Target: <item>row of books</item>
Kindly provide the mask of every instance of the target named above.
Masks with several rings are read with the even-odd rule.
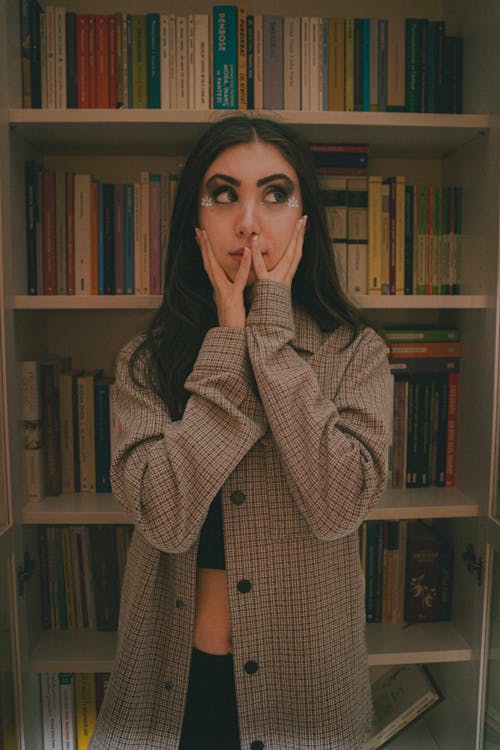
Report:
[[[87,750],[109,681],[110,674],[106,672],[96,673],[70,673],[44,672],[39,674],[40,684],[40,700],[42,712],[42,726],[43,746],[45,750]]]
[[[30,159],[25,166],[27,273],[27,294],[63,295],[116,294],[161,294],[162,270],[167,242],[171,209],[177,187],[178,175],[141,172],[138,181],[125,184],[106,183],[96,180],[89,174],[79,174],[42,167]]]
[[[447,620],[451,619],[453,564],[453,549],[446,539],[432,527],[420,521],[365,521],[361,528],[360,537],[361,557],[365,580],[366,623],[382,623],[409,624]]]
[[[392,436],[390,454],[389,485],[396,489],[432,486],[450,487],[455,484],[458,393],[461,347],[458,330],[454,328],[422,329],[392,329],[387,332],[389,361],[394,380],[393,387]],[[414,337],[418,332],[421,337],[419,341]]]
[[[110,469],[111,455],[118,428],[114,418],[112,398],[110,394],[114,386],[112,379],[102,375],[101,371],[72,370],[69,359],[54,356],[36,360],[30,360],[22,362],[24,442],[26,486],[27,501],[37,502],[48,496],[78,492],[110,492]]]
[[[86,526],[76,525],[38,526],[39,567],[41,594],[41,625],[44,630],[73,631],[80,629],[91,629],[99,631],[113,631],[117,630],[121,587],[133,526],[123,525],[92,525]]]
[[[343,283],[349,294],[434,294],[455,295],[461,293],[462,189],[456,186],[422,185],[409,184],[404,176],[395,176],[383,179],[380,175],[359,176],[319,173],[319,177],[330,236]]]
[[[463,38],[445,34],[445,21],[422,18],[371,18],[267,15],[248,13],[244,4],[214,5],[209,13],[179,15],[151,13],[84,14],[49,5],[43,10],[37,0],[23,0],[21,32],[24,107],[97,108],[143,107],[169,109],[257,109],[440,112],[462,112]]]
[[[78,294],[161,294],[163,269],[172,207],[178,183],[178,175],[140,171],[139,181],[122,184],[104,183],[87,174],[78,174],[42,167],[31,160],[26,163],[26,215],[27,289],[29,295]],[[330,236],[342,283],[349,294],[459,294],[461,290],[461,241],[462,191],[460,187],[409,184],[404,177],[367,176],[367,151],[361,150],[352,155],[344,150],[334,154],[327,146],[316,144],[314,151]],[[338,174],[341,168],[357,174]]]

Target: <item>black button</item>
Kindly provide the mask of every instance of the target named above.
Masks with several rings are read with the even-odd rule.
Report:
[[[244,492],[239,490],[234,492],[233,492],[230,497],[231,502],[236,505],[240,505],[244,503],[246,500],[246,496]]]
[[[263,750],[264,746],[264,744],[262,741],[258,740],[254,741],[253,741],[250,746],[250,750]]]
[[[165,690],[170,690],[173,688],[173,684],[169,681],[165,681],[163,686]]]
[[[253,674],[257,672],[259,668],[259,666],[257,662],[253,661],[249,661],[245,663],[244,667],[245,671],[249,674]]]
[[[240,593],[247,593],[251,590],[252,586],[251,582],[250,581],[246,579],[241,579],[237,584],[237,588]]]
[[[181,599],[177,599],[175,604],[176,608],[182,609],[184,606],[184,601]]]

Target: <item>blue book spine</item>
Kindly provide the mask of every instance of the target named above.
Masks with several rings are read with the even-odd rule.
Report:
[[[103,189],[103,185],[100,181],[97,185],[97,210],[98,214],[97,219],[97,248],[98,278],[98,294],[100,295],[104,294],[104,210]]]
[[[124,184],[124,205],[123,218],[124,222],[123,233],[124,255],[124,273],[125,281],[124,294],[134,294],[134,198],[134,184]]]
[[[147,17],[147,94],[148,108],[160,108],[161,104],[160,75],[161,75],[160,58],[160,15],[156,13],[149,13]]]
[[[218,5],[213,7],[213,31],[214,37],[213,42],[213,63],[214,109],[234,109],[238,108],[237,83],[238,64],[237,37],[237,7],[233,5]]]
[[[95,456],[96,478],[96,492],[111,492],[110,477],[110,464],[111,460],[110,445],[110,426],[109,403],[109,383],[97,380],[94,384],[95,433]]]
[[[370,111],[370,19],[365,17],[362,21],[362,111]]]

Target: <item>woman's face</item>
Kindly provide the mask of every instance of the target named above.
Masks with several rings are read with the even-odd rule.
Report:
[[[216,158],[204,175],[199,194],[199,224],[206,232],[216,258],[226,273],[229,279],[233,280],[241,260],[244,247],[249,247],[252,235],[257,235],[257,246],[261,249],[267,269],[272,270],[282,257],[302,212],[302,199],[298,177],[295,170],[274,146],[259,141],[230,147]],[[256,278],[252,267],[248,279],[248,285],[253,284]]]

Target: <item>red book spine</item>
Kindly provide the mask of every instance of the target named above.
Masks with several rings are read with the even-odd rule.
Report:
[[[96,86],[97,79],[96,62],[96,15],[89,15],[89,108],[96,108],[97,95]]]
[[[450,487],[455,485],[455,465],[457,417],[458,383],[459,373],[450,373],[448,377],[448,411],[447,428],[446,451],[445,487]]]
[[[67,262],[67,291],[68,295],[75,295],[75,267],[74,244],[74,174],[68,171],[66,174],[66,240]]]
[[[89,68],[89,18],[87,14],[77,14],[77,40],[76,44],[77,48],[77,108],[88,108],[90,99]]]
[[[57,293],[57,273],[56,250],[55,221],[55,175],[53,170],[44,168],[42,175],[42,186],[43,190],[42,199],[42,214],[43,218],[42,227],[43,280],[43,294],[48,295],[52,295]]]
[[[110,15],[109,18],[109,107],[113,109],[117,108],[117,20],[116,15]],[[121,34],[121,26],[119,31]]]
[[[96,108],[109,108],[109,71],[110,67],[109,60],[109,29],[108,16],[104,15],[98,15],[95,17],[96,31]]]

